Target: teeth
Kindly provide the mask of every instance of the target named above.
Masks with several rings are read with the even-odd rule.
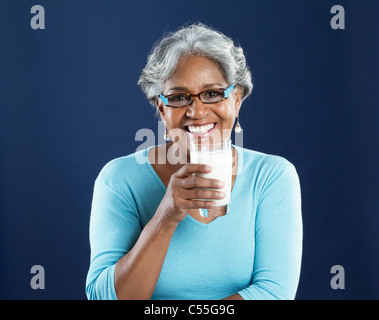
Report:
[[[209,130],[213,129],[214,125],[214,123],[210,124],[202,126],[188,126],[189,131],[192,133],[204,133],[209,131]]]

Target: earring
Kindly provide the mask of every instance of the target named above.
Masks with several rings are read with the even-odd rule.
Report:
[[[235,126],[234,130],[236,133],[240,133],[242,130],[242,129],[239,122],[239,117],[237,117],[237,122]]]
[[[164,139],[165,141],[169,141],[170,139],[170,138],[167,128],[166,129],[164,135]]]

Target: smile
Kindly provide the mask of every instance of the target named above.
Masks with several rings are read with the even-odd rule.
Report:
[[[186,127],[187,130],[192,133],[203,134],[208,132],[214,128],[215,124],[216,123],[211,123],[209,124],[208,124],[200,126],[192,126],[190,125]]]

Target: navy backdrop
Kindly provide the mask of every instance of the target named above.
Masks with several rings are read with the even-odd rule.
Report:
[[[302,0],[222,1],[158,1],[154,0],[132,1],[117,0],[105,1],[48,1],[44,0],[22,1],[0,0],[0,248],[1,252],[0,299],[85,299],[85,279],[89,264],[89,249],[88,232],[93,183],[101,168],[111,159],[134,152],[141,142],[135,140],[135,133],[142,128],[150,128],[157,133],[157,123],[152,110],[136,83],[153,44],[164,32],[173,31],[185,23],[201,21],[218,29],[242,44],[255,79],[253,94],[242,107],[240,119],[244,132],[244,147],[285,157],[295,165],[301,180],[304,228],[304,251],[298,299],[379,299],[378,175],[379,71],[378,64],[379,2],[374,0],[355,1]],[[336,4],[344,5],[346,30],[332,30],[330,8]],[[30,8],[37,3],[45,8],[45,30],[32,30]],[[45,290],[33,290],[30,285],[32,265],[42,265],[45,270]],[[332,265],[342,265],[345,270],[345,290],[333,290],[330,285]]]

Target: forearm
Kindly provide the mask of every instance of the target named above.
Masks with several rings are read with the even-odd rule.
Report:
[[[237,293],[235,294],[230,296],[223,299],[221,300],[245,300]]]
[[[119,299],[131,300],[132,299],[150,299],[153,293],[161,271],[167,252],[170,242],[176,228],[176,224],[168,224],[161,220],[156,213],[142,231],[140,236],[133,248],[123,257],[117,263],[115,269],[115,285],[117,297]]]

